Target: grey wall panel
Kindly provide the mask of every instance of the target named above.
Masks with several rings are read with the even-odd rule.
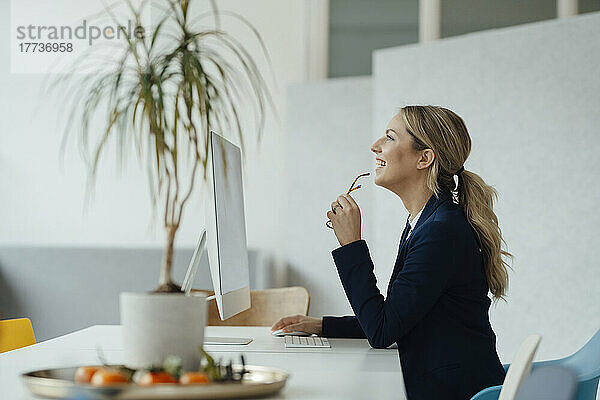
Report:
[[[339,245],[332,230],[325,226],[327,211],[339,194],[345,193],[355,177],[359,174],[373,169],[369,148],[371,144],[370,122],[371,106],[371,88],[370,77],[342,78],[319,83],[290,87],[288,99],[288,141],[286,147],[287,192],[286,241],[285,254],[288,261],[289,283],[305,286],[311,293],[311,316],[352,314],[344,293],[330,252]],[[371,207],[371,185],[369,179],[362,182],[363,187],[352,194],[363,211],[363,221],[368,220]],[[363,233],[367,238],[370,234],[363,228]]]
[[[330,17],[329,32],[329,78],[371,74],[371,59],[372,51],[376,49],[418,42],[418,1],[412,0],[379,0],[375,1],[353,0],[330,0],[329,13]]]
[[[495,0],[444,0],[442,4],[442,37],[449,37],[488,29],[505,27],[556,18],[556,0],[530,0],[526,1],[514,0],[504,0],[500,2]]]
[[[496,210],[509,251],[515,255],[508,299],[491,308],[492,322],[498,336],[498,349],[503,361],[511,361],[520,342],[530,333],[541,333],[544,338],[536,358],[558,357],[571,353],[586,341],[600,326],[600,254],[596,245],[600,222],[600,187],[595,183],[600,169],[600,68],[600,13],[595,13],[562,20],[556,20],[461,36],[423,45],[413,45],[377,51],[374,56],[374,112],[373,123],[374,135],[380,134],[397,107],[407,104],[436,104],[450,107],[465,119],[473,141],[472,152],[464,167],[479,174],[500,192]],[[389,275],[397,247],[397,239],[403,225],[385,224],[391,219],[404,221],[407,215],[397,199],[381,191],[374,191],[375,241],[372,248],[380,276]]]

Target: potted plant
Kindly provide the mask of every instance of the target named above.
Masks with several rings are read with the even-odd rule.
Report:
[[[166,238],[158,286],[153,292],[144,294],[121,294],[121,313],[126,339],[126,353],[136,345],[138,352],[132,365],[164,358],[165,352],[186,357],[181,352],[183,348],[193,348],[196,355],[198,338],[204,327],[205,299],[181,295],[181,287],[172,280],[173,247],[185,207],[200,179],[205,178],[210,130],[237,133],[242,149],[246,133],[240,121],[241,107],[250,108],[256,118],[259,140],[264,124],[265,112],[270,96],[263,77],[251,56],[236,39],[220,28],[220,15],[232,16],[250,27],[267,55],[263,42],[256,30],[241,15],[219,12],[212,0],[212,11],[199,17],[214,19],[212,28],[196,28],[198,19],[191,14],[191,0],[163,0],[158,3],[164,15],[149,29],[141,25],[144,3],[137,9],[127,0],[128,9],[135,24],[136,35],[128,36],[122,26],[121,45],[116,48],[118,56],[108,71],[75,80],[72,74],[65,79],[75,83],[72,117],[81,122],[80,143],[86,148],[96,132],[90,120],[100,114],[109,116],[88,159],[90,170],[89,187],[93,186],[101,154],[114,136],[122,152],[129,141],[134,141],[138,156],[147,166],[154,210],[160,205]],[[90,51],[78,63],[93,59]],[[111,9],[106,9],[107,14],[119,25]],[[195,344],[181,344],[187,340]]]

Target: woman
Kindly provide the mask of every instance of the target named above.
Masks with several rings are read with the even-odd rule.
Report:
[[[272,330],[303,331],[328,337],[367,338],[373,348],[385,348],[397,342],[408,399],[469,399],[481,389],[503,383],[505,374],[495,348],[496,338],[489,321],[488,312],[491,301],[488,297],[488,290],[496,300],[505,297],[508,282],[507,265],[501,256],[512,256],[501,248],[502,236],[493,207],[496,191],[473,172],[464,170],[463,165],[470,152],[471,140],[463,120],[451,110],[433,106],[406,106],[390,121],[384,135],[374,143],[371,149],[376,155],[375,183],[399,196],[410,215],[401,238],[399,251],[385,298],[378,290],[367,243],[361,239],[361,210],[349,194],[340,195],[327,213],[341,246],[332,253],[343,286],[355,316],[314,318],[303,316],[285,317],[272,326]],[[458,177],[455,189],[454,174]]]

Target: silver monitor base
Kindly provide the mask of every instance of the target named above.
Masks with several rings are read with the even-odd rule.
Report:
[[[219,337],[204,337],[204,345],[247,345],[254,340],[250,338],[241,338]]]

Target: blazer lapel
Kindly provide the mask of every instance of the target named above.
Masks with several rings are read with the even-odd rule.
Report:
[[[437,199],[434,194],[430,197],[423,210],[416,225],[413,229],[413,232],[425,222],[438,207],[446,201],[451,198],[452,193],[448,190],[442,192]],[[405,259],[408,239],[403,241],[401,241],[393,271],[389,282],[387,291],[387,295],[389,295],[392,285],[398,274],[402,269]]]
[[[428,201],[413,231],[423,224],[436,209],[442,204],[446,201],[451,198],[452,193],[449,190],[441,192],[437,199],[433,194]]]

